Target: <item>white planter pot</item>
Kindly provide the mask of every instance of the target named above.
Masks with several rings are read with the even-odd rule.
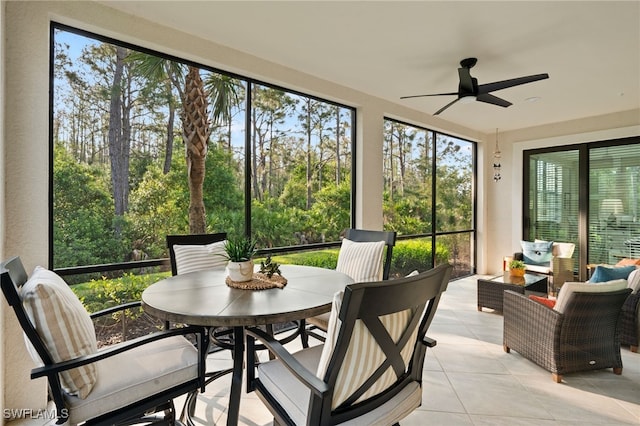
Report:
[[[249,281],[252,279],[254,268],[254,264],[252,259],[248,261],[240,262],[233,262],[229,261],[227,268],[227,272],[231,280],[237,282],[242,282]]]

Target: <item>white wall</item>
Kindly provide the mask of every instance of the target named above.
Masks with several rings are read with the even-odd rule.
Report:
[[[4,258],[20,254],[29,272],[36,264],[46,265],[48,256],[48,95],[49,21],[53,20],[226,70],[253,77],[347,104],[357,108],[358,115],[357,146],[358,157],[357,170],[358,194],[356,202],[359,214],[356,225],[369,228],[382,228],[382,117],[387,116],[479,142],[478,243],[478,272],[485,273],[499,270],[501,257],[512,252],[520,231],[516,223],[521,215],[518,159],[526,140],[541,140],[557,133],[555,128],[539,128],[506,136],[500,147],[503,153],[503,180],[495,185],[492,180],[492,165],[493,135],[484,135],[436,117],[420,113],[308,75],[169,29],[112,10],[96,3],[80,1],[34,2],[3,2],[2,28],[4,44],[0,43],[3,52],[4,78],[0,93],[4,118],[0,124],[0,145],[1,177],[4,183],[0,188],[0,229],[2,233],[0,255]],[[5,393],[4,406],[14,408],[35,408],[44,404],[45,392],[44,381],[32,382],[27,376],[32,364],[25,352],[21,334],[17,332],[17,325],[5,302],[2,306],[5,325],[1,330],[3,377],[0,376]],[[601,132],[603,138],[616,133],[616,128],[628,127],[629,120],[638,126],[638,113],[635,118],[609,119],[598,123],[600,129],[615,129]],[[556,142],[581,137],[580,125]],[[489,144],[485,151],[482,144],[486,140]],[[510,149],[512,141],[516,143],[515,150]]]
[[[5,56],[4,42],[6,34],[5,31],[5,5],[3,1],[0,5],[0,99],[5,99],[5,74],[4,70]],[[4,185],[0,184],[0,241],[4,241],[4,226],[5,222],[4,217],[5,207]],[[4,165],[4,108],[0,103],[0,165]],[[3,301],[0,305],[0,341],[3,341],[4,331],[4,312],[8,305]],[[0,345],[0,385],[4,383],[4,350]],[[0,386],[0,411],[4,409],[4,386]],[[6,179],[4,167],[0,167],[0,183],[4,183]],[[4,249],[3,244],[0,247],[0,259],[4,259]]]

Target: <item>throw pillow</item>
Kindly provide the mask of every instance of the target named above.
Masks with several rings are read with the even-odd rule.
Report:
[[[34,271],[31,277],[21,288],[21,295],[26,313],[34,325],[38,333],[54,362],[60,362],[95,353],[97,349],[96,335],[93,323],[88,313],[78,298],[64,281],[57,274],[39,266]],[[77,395],[80,399],[85,399],[91,391],[97,380],[97,369],[94,363],[60,373],[63,389],[70,394]],[[42,365],[41,359],[29,341],[25,338],[30,353],[33,359],[37,364]]]
[[[382,280],[383,266],[382,258],[385,245],[385,241],[371,242],[355,242],[345,238],[342,243],[338,258],[336,270],[346,274],[352,278],[355,282],[369,282]]]
[[[634,294],[639,292],[640,290],[640,268],[636,268],[635,270],[630,273],[627,279],[628,283],[628,288],[630,288]]]
[[[619,267],[624,266],[628,266],[632,265],[636,266],[640,266],[640,259],[636,259],[627,258],[623,259],[622,259],[617,263],[613,266]]]
[[[601,265],[597,265],[593,274],[589,280],[590,283],[597,283],[610,281],[618,279],[627,279],[630,273],[635,270],[635,266],[631,265],[630,266],[616,267],[608,267]]]
[[[521,245],[523,254],[524,261],[526,264],[539,265],[548,265],[552,258],[553,241],[541,241],[535,242],[525,241],[521,241]]]
[[[221,269],[225,268],[228,262],[224,248],[226,241],[220,241],[205,245],[173,245],[175,255],[177,275],[207,269]]]
[[[532,295],[527,296],[532,300],[542,304],[550,308],[554,308],[556,304],[556,300],[550,299],[540,296]]]
[[[574,292],[588,292],[592,293],[617,291],[627,288],[628,282],[624,279],[620,279],[601,283],[594,283],[566,282],[562,285],[561,290],[558,295],[557,301],[554,310],[563,313],[571,297]]]

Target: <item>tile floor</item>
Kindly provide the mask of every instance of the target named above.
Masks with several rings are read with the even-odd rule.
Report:
[[[513,352],[506,354],[502,347],[502,316],[487,308],[478,313],[476,305],[476,277],[451,282],[441,301],[428,335],[438,341],[438,345],[427,353],[424,369],[423,405],[402,422],[401,426],[444,425],[582,425],[603,425],[640,424],[640,353],[631,353],[627,347],[622,348],[624,368],[621,376],[614,375],[611,369],[565,376],[563,384],[553,383],[550,373]],[[199,397],[194,421],[198,425],[226,424],[227,395],[229,388],[229,378],[225,377],[207,388],[207,392]],[[239,425],[254,426],[272,425],[272,417],[255,395],[243,393]],[[217,366],[231,366],[224,351],[211,355],[211,363]]]
[[[476,305],[476,276],[451,282],[443,297],[428,335],[438,341],[438,345],[427,352],[424,369],[422,406],[402,422],[402,426],[443,425],[536,425],[640,425],[640,353],[631,353],[627,347],[622,348],[624,368],[621,376],[614,375],[610,369],[584,373],[567,375],[562,384],[553,383],[550,373],[513,352],[506,354],[502,348],[502,316],[488,309],[478,313]],[[226,376],[208,386],[206,392],[198,397],[194,421],[195,425],[225,425],[230,376]],[[243,390],[239,425],[260,426],[272,425],[272,419],[268,411],[254,394],[246,394]],[[231,362],[228,350],[210,355],[210,368],[231,367]],[[11,422],[15,426],[32,426],[34,422]],[[300,344],[296,341],[291,349]]]

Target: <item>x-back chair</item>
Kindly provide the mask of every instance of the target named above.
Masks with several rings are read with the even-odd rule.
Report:
[[[396,424],[421,404],[423,367],[426,348],[435,346],[436,342],[425,336],[435,314],[442,292],[446,290],[452,266],[442,265],[424,273],[395,280],[351,284],[335,296],[325,343],[291,354],[282,345],[260,329],[252,328],[246,330],[247,340],[248,367],[255,366],[253,347],[257,338],[277,357],[247,370],[248,390],[254,390],[274,416],[274,425],[329,425],[343,423],[389,425]]]

